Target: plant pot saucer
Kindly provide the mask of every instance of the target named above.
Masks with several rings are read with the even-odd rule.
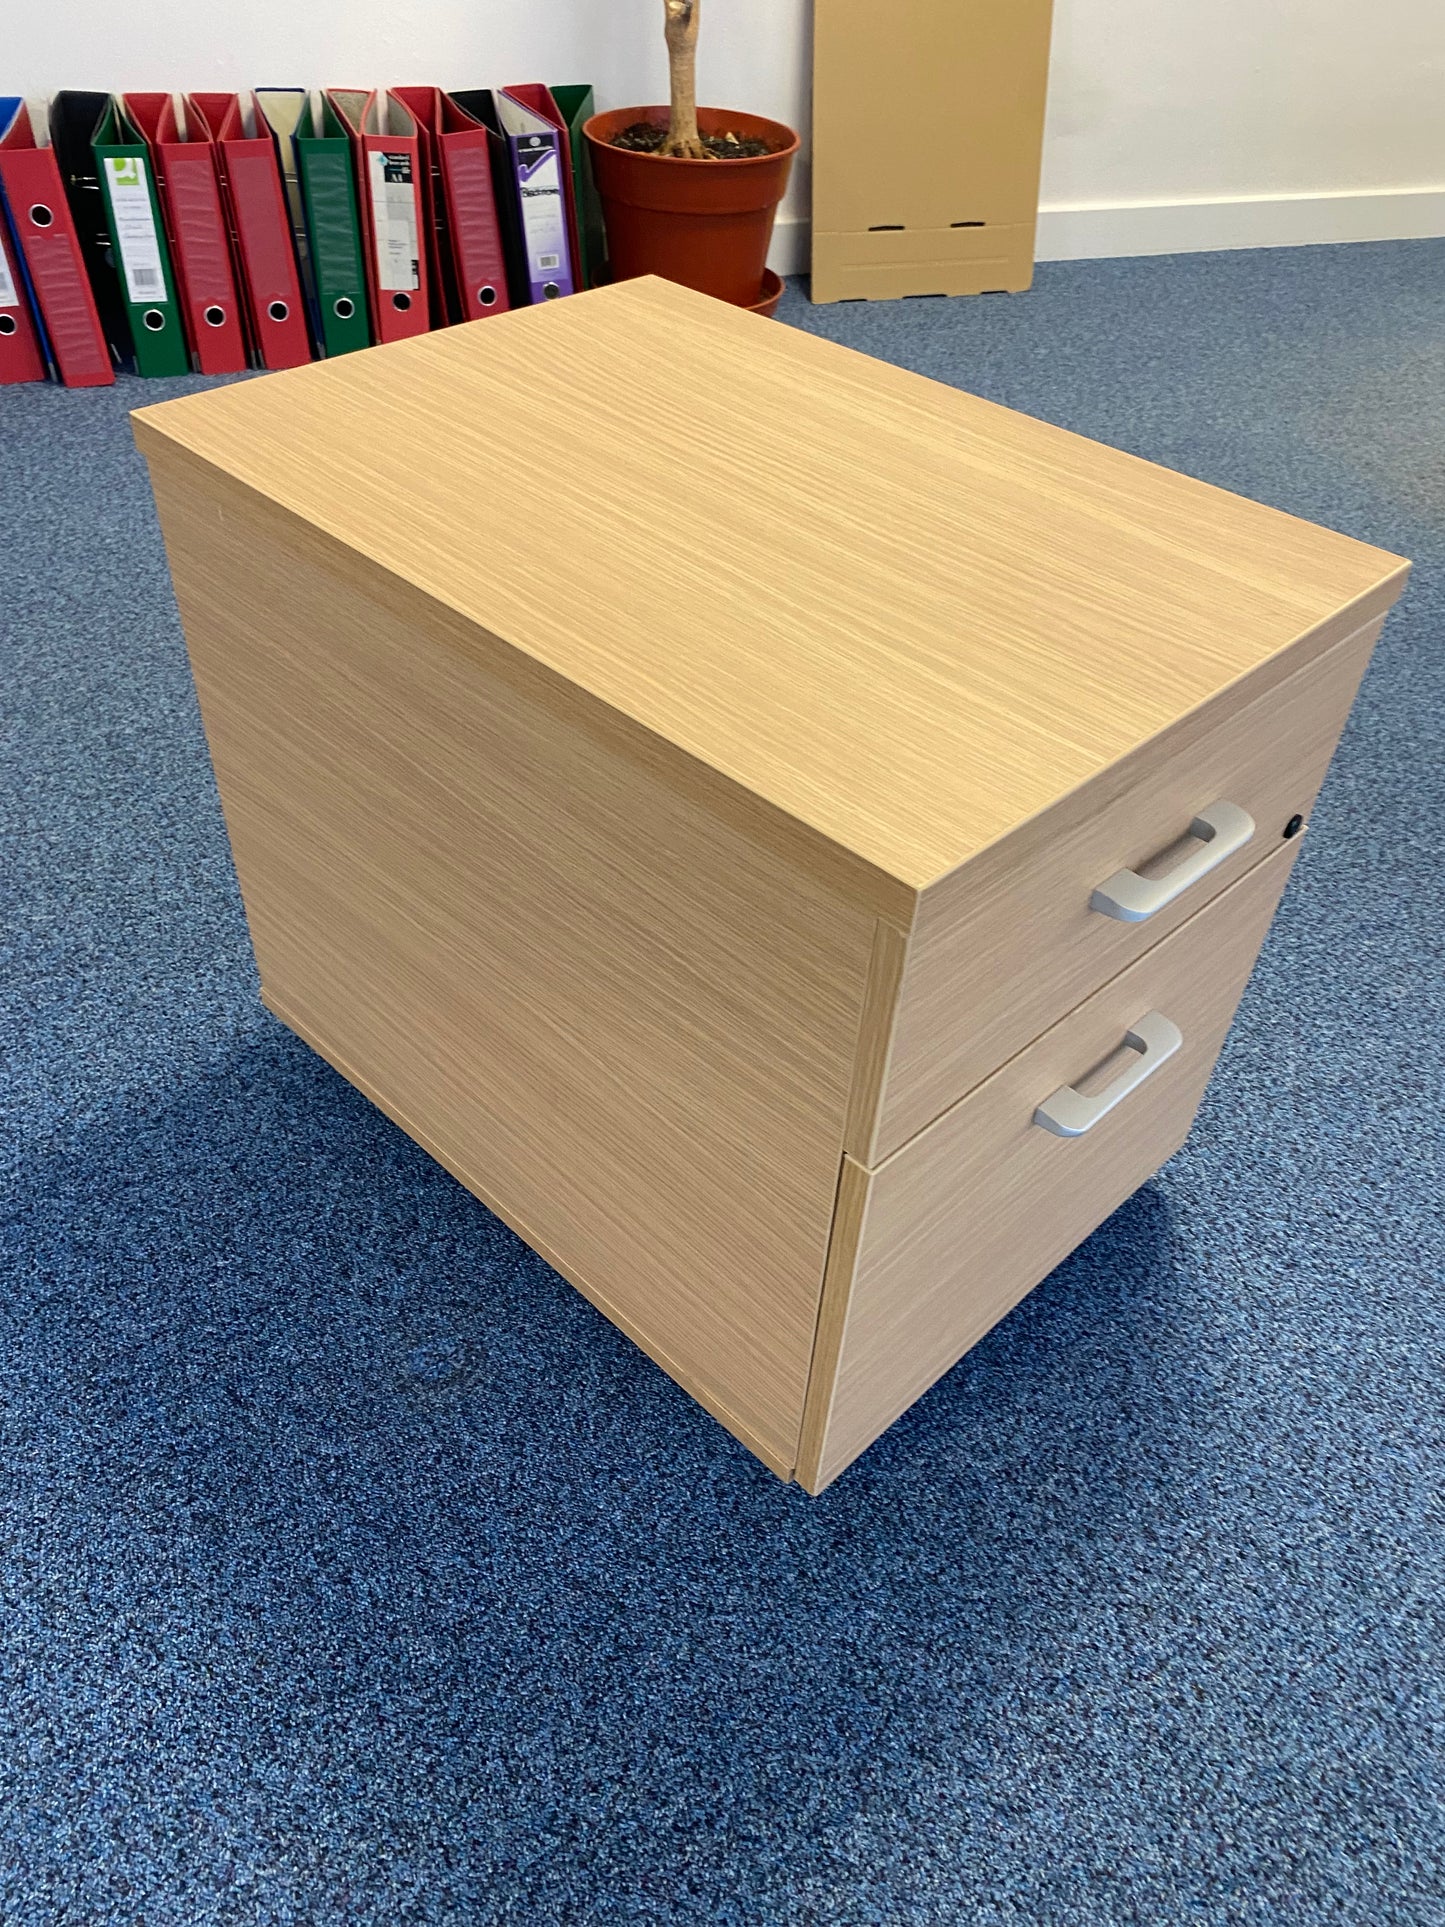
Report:
[[[784,288],[784,283],[781,277],[770,268],[764,268],[760,299],[748,305],[748,312],[770,317],[774,315],[779,304]]]

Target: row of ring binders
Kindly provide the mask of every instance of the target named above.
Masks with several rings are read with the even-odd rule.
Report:
[[[431,85],[378,91],[283,89],[185,94],[62,92],[37,111],[19,97],[0,97],[0,383],[54,379],[72,387],[110,384],[118,367],[147,377],[285,368],[573,293],[603,277],[602,222],[581,128],[594,109],[591,86],[519,86],[448,93]]]

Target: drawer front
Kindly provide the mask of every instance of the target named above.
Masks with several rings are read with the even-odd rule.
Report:
[[[998,1071],[903,1149],[872,1172],[845,1157],[798,1474],[809,1490],[820,1490],[1165,1161],[1183,1142],[1299,846],[1291,841]]]
[[[1212,710],[1189,717],[924,894],[904,964],[891,1043],[877,1101],[856,1103],[847,1149],[864,1165],[878,1164],[1110,978],[1119,973],[1281,844],[1286,825],[1312,807],[1381,625],[1377,620],[1251,702],[1238,701],[1224,718]],[[1160,905],[1136,921],[1092,907],[1097,893],[1111,890],[1121,910]],[[1218,834],[1209,844],[1189,837],[1190,825],[1213,809]],[[1245,841],[1241,813],[1254,825]]]

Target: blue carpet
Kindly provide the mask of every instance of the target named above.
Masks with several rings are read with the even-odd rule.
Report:
[[[0,1358],[0,1915],[7,1927],[453,1923],[1429,1923],[1445,1921],[1439,1798],[1441,1350],[1445,721],[1445,243],[1048,266],[1031,296],[812,309],[790,288],[783,318],[1414,556],[1418,573],[1380,648],[1279,918],[1189,1145],[819,1502],[776,1482],[466,1193],[262,1011],[145,479],[125,412],[197,382],[0,393],[0,609],[3,613],[6,1192]]]

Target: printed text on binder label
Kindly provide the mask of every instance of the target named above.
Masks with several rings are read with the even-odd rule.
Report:
[[[104,162],[116,236],[129,299],[132,303],[165,304],[167,296],[159,239],[152,209],[145,161],[140,158],[106,158]]]
[[[532,279],[559,271],[568,251],[559,151],[553,138],[533,136],[523,144],[519,157],[519,184],[525,237]]]
[[[405,153],[372,151],[368,155],[379,289],[386,291],[414,291],[420,287],[418,231],[411,156]]]

